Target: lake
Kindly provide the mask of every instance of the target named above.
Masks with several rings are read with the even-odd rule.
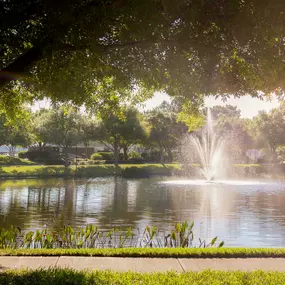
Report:
[[[0,181],[0,227],[17,226],[24,230],[35,229],[42,229],[45,225],[49,228],[59,229],[66,225],[80,227],[91,223],[98,225],[100,229],[109,229],[115,227],[125,228],[130,227],[143,229],[146,225],[155,226],[165,231],[171,229],[176,222],[195,221],[194,232],[196,238],[210,239],[217,235],[220,240],[225,240],[225,247],[285,247],[285,183],[281,182],[229,181],[219,181],[215,183],[207,183],[197,180],[191,181],[173,177],[158,177],[147,179],[129,179],[109,177],[92,179],[65,180],[61,179]]]

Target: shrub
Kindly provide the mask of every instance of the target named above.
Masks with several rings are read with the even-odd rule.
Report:
[[[150,176],[150,172],[149,169],[136,167],[129,167],[124,169],[123,168],[122,173],[121,171],[123,177],[130,178],[148,178]]]
[[[92,160],[103,160],[103,156],[99,153],[93,153],[90,158]]]
[[[141,154],[140,153],[136,151],[133,151],[129,153],[129,158],[132,159],[136,159],[141,158]]]
[[[114,160],[114,156],[112,152],[96,152],[102,156],[102,160]]]
[[[105,162],[105,160],[98,160],[94,161],[91,161],[90,160],[89,165],[98,165],[106,163]]]
[[[282,146],[278,146],[276,150],[277,156],[277,158],[280,163],[285,163],[285,147],[283,144]]]
[[[141,154],[141,156],[145,161],[150,162],[159,162],[160,160],[160,155],[159,151],[154,150],[150,150],[152,151],[146,152]]]
[[[103,160],[88,160],[87,162],[86,160],[86,165],[96,165],[103,164],[106,162]]]
[[[48,165],[64,165],[64,161],[61,157],[59,152],[47,151],[42,151],[37,150],[33,151],[30,151],[26,152],[25,156],[30,160],[35,162],[42,163]]]
[[[134,159],[130,159],[129,162],[131,164],[141,164],[145,163],[145,160],[142,158],[132,158]]]
[[[28,165],[33,163],[30,161],[25,160],[21,159],[22,158],[8,156],[4,155],[0,155],[0,165]]]
[[[93,160],[81,159],[77,159],[77,165],[96,165],[103,164],[106,162],[103,160]],[[76,165],[76,160],[73,160],[72,163],[74,165]]]
[[[22,159],[28,158],[26,156],[26,151],[21,151],[19,152],[18,153],[18,157]]]

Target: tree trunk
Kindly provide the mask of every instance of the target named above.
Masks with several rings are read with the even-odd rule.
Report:
[[[164,165],[164,148],[162,147],[160,147],[160,163]]]
[[[65,177],[68,173],[69,162],[68,157],[68,150],[66,146],[64,148],[64,167],[65,165],[64,173]]]
[[[124,156],[124,160],[127,161],[128,159],[128,147],[124,145],[123,148]]]
[[[17,146],[11,146],[13,145],[9,146],[9,155],[13,157],[15,157],[16,147]]]
[[[118,142],[115,142],[114,147],[114,153],[115,161],[114,165],[117,166],[118,166],[119,156],[120,151],[119,144]]]
[[[41,152],[44,146],[44,143],[43,145],[40,141],[39,144],[39,151]]]
[[[171,149],[169,149],[167,150],[168,158],[169,162],[173,162],[173,157]]]
[[[86,159],[90,158],[88,156],[88,145],[86,142],[85,147],[85,153]]]

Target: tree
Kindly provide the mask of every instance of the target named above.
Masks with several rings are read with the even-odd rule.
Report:
[[[141,142],[145,139],[145,131],[143,127],[137,110],[133,108],[127,108],[123,114],[123,118],[113,115],[113,114],[103,118],[101,125],[101,141],[114,153],[115,159],[115,164],[118,164],[120,150],[123,149],[124,153],[124,159],[127,160],[130,147]]]
[[[160,156],[160,162],[164,164],[164,157],[166,152],[170,161],[173,161],[173,151],[178,145],[183,135],[187,132],[187,128],[185,124],[177,121],[177,110],[172,104],[168,104],[164,102],[155,109],[147,113],[146,116],[148,120],[150,128],[149,143],[154,147],[158,148]]]
[[[129,109],[128,111],[127,109],[124,125],[121,129],[121,146],[123,150],[124,158],[124,160],[128,160],[128,153],[131,147],[137,144],[142,144],[146,139],[146,131],[145,126],[143,123],[143,118],[141,114],[135,109]]]
[[[24,3],[20,0],[7,1],[1,0],[0,57],[1,71],[0,86],[5,88],[1,90],[1,102],[17,104],[21,101],[46,96],[56,101],[71,101],[76,104],[102,104],[111,106],[124,97],[114,91],[139,86],[163,90],[170,95],[194,104],[201,104],[201,97],[211,94],[227,97],[231,94],[238,96],[249,94],[253,96],[262,96],[274,91],[281,95],[284,90],[284,81],[282,77],[285,67],[283,63],[285,55],[284,24],[285,2],[278,0],[234,0],[230,1],[216,0],[193,1],[119,0],[80,0],[66,1],[28,0]],[[8,92],[13,92],[16,82],[33,91],[32,96],[21,93],[16,94],[22,100],[12,100]],[[38,95],[35,90],[42,91]]]
[[[261,111],[253,120],[251,126],[251,132],[255,134],[256,138],[256,142],[259,147],[268,147],[273,155],[276,155],[276,150],[279,145],[284,145],[285,141],[284,137],[285,129],[285,119],[284,121],[285,113],[285,107],[283,103],[279,108],[272,109],[270,112],[266,113],[265,111]]]
[[[49,110],[47,109],[41,109],[32,115],[31,132],[31,134],[33,138],[33,142],[30,147],[36,150],[42,151],[43,149],[50,140],[52,140],[50,130],[49,130],[47,125],[46,124],[49,118]]]
[[[91,141],[95,141],[100,139],[100,135],[99,122],[97,121],[93,118],[86,116],[82,115],[79,120],[79,124],[81,141],[84,145],[86,150],[85,153],[86,157],[88,157],[88,153],[87,149]]]
[[[40,140],[46,143],[54,144],[63,148],[65,164],[67,168],[69,160],[68,153],[68,148],[77,144],[81,142],[80,123],[80,115],[75,109],[68,107],[62,106],[52,109],[42,110],[39,116],[39,120],[42,124],[37,128],[41,131],[37,134]]]
[[[26,147],[30,144],[31,140],[31,136],[29,126],[30,128],[29,123],[30,123],[28,118],[24,121],[13,121],[13,123],[9,122],[6,117],[5,114],[1,114],[0,117],[0,145],[4,145],[8,148],[10,157],[11,156],[15,156],[15,151],[17,146]]]
[[[235,106],[228,105],[224,106],[214,106],[211,110],[212,115],[214,124],[214,129],[218,137],[224,137],[224,149],[226,153],[223,154],[229,159],[245,161],[246,157],[246,151],[251,148],[253,144],[253,140],[247,129],[245,120],[240,117],[240,110]]]
[[[230,105],[222,106],[221,106],[218,105],[211,108],[211,112],[213,120],[217,121],[218,120],[222,120],[230,117],[231,118],[240,118],[241,114],[241,111],[235,106]]]

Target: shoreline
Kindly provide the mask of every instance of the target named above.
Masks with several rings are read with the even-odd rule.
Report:
[[[100,177],[115,176],[127,178],[149,178],[155,176],[175,176],[186,177],[190,179],[203,179],[199,173],[199,165],[195,164],[186,167],[177,163],[163,164],[148,163],[150,164],[121,164],[117,166],[110,164],[88,165],[71,166],[67,168],[67,172],[64,166],[48,165],[12,165],[0,166],[0,180],[27,179],[63,178],[69,179],[76,178],[95,178]],[[285,171],[276,170],[271,173],[267,171],[259,171],[264,168],[262,165],[241,164],[237,164],[232,167],[226,179],[267,179],[284,180],[285,176]],[[267,168],[268,170],[268,166],[263,166]]]

